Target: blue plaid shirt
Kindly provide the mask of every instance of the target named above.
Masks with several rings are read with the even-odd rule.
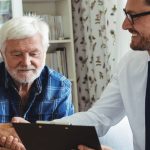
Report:
[[[46,121],[55,119],[59,118],[73,114],[74,110],[72,103],[71,86],[71,82],[62,75],[55,71],[45,66],[40,76],[36,79],[32,85],[28,99],[27,103],[26,103],[25,107],[22,107],[21,98],[18,93],[17,87],[15,85],[12,79],[6,70],[5,67],[4,62],[0,63],[0,123],[5,123],[10,122],[11,118],[15,116],[19,116],[33,123],[38,120],[42,120]]]

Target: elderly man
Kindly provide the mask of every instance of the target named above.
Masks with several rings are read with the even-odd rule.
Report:
[[[38,18],[32,17],[22,17],[16,18],[10,20],[3,25],[0,30],[0,48],[1,54],[3,61],[0,65],[0,123],[9,123],[13,117],[21,117],[30,122],[33,123],[37,120],[51,120],[56,119],[73,114],[74,108],[72,104],[71,83],[67,78],[52,69],[48,68],[45,64],[46,52],[49,46],[49,30],[47,24]]]

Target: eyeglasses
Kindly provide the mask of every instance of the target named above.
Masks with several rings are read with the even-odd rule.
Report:
[[[134,24],[134,19],[142,16],[149,15],[150,15],[150,11],[143,12],[135,14],[132,14],[128,13],[124,8],[123,10],[127,18],[131,24]]]

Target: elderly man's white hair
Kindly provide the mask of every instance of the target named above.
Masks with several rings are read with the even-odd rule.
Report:
[[[3,52],[5,49],[5,43],[7,40],[14,39],[22,39],[26,38],[31,37],[37,33],[41,34],[43,47],[45,51],[48,49],[49,43],[49,29],[47,24],[39,18],[37,17],[32,17],[24,16],[22,17],[14,18],[6,22],[0,29],[0,50]]]

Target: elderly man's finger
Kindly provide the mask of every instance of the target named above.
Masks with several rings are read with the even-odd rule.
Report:
[[[26,150],[26,149],[22,143],[17,143],[14,150]]]
[[[13,142],[12,140],[10,149],[13,150],[26,150],[23,144],[20,142],[18,138],[13,138]]]
[[[18,138],[14,138],[11,145],[10,149],[13,150],[17,149],[16,148],[16,146],[19,141],[19,139]]]
[[[1,136],[3,137],[0,137],[0,145],[3,146],[4,146],[6,141],[6,137],[5,136]]]
[[[8,136],[6,139],[6,141],[4,147],[9,148],[10,148],[14,139],[14,137],[12,136]]]

